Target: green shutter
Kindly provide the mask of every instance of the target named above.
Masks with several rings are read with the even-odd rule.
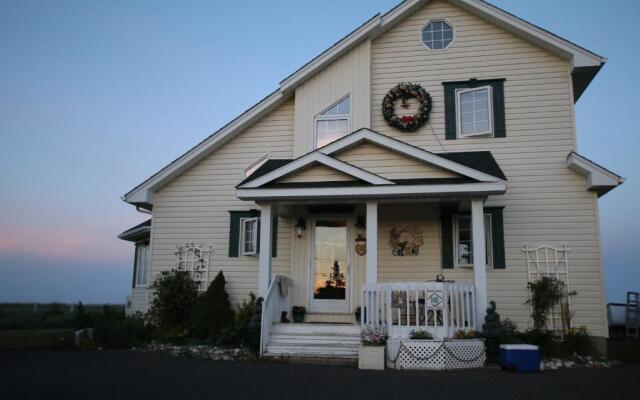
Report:
[[[455,93],[456,85],[444,84],[445,113],[445,140],[454,140],[457,138],[456,127],[456,114]]]
[[[493,93],[493,106],[494,128],[494,137],[506,137],[505,107],[504,96],[504,80],[497,80],[491,82]]]
[[[504,83],[505,79],[485,80],[479,80],[474,79],[467,81],[447,82],[443,82],[444,90],[445,114],[445,139],[449,140],[453,140],[457,139],[456,116],[456,98],[455,93],[456,89],[462,89],[478,87],[489,85],[492,87],[493,95],[493,109],[494,131],[494,137],[506,137],[505,107],[504,92]]]
[[[136,244],[134,248],[134,258],[133,271],[132,288],[135,288],[136,286],[136,282],[137,266],[138,262],[137,258],[138,252],[138,244]]]
[[[228,257],[239,257],[240,230],[240,219],[245,218],[260,217],[260,211],[256,210],[251,210],[247,211],[229,211],[230,215],[230,224],[228,250]],[[277,257],[277,217],[274,216],[272,236],[273,234],[272,243],[272,257]],[[260,239],[258,230],[258,240]]]
[[[453,247],[453,213],[451,209],[441,209],[440,212],[442,235],[442,239],[441,241],[442,247],[441,251],[442,255],[442,268],[453,268],[454,264]]]
[[[277,239],[278,221],[278,217],[274,215],[272,225],[272,256],[273,258],[277,257]]]
[[[484,212],[491,215],[492,227],[492,241],[493,263],[493,267],[496,269],[503,269],[506,267],[505,256],[504,234],[503,211],[503,207],[492,207],[484,209]]]

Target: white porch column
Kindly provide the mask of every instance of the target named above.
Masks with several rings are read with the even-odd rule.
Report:
[[[471,203],[472,237],[473,257],[474,279],[476,302],[476,330],[480,331],[483,324],[487,306],[487,290],[486,267],[485,227],[484,226],[484,199],[473,199]]]
[[[366,238],[367,242],[366,263],[366,283],[377,283],[378,267],[377,241],[378,237],[378,205],[377,201],[368,201],[366,204]]]
[[[259,266],[259,272],[258,295],[264,298],[267,294],[272,277],[272,232],[273,218],[276,212],[275,205],[273,204],[261,204],[260,227],[260,237]]]

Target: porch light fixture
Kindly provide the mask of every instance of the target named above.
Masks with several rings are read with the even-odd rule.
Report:
[[[296,230],[296,234],[298,238],[301,238],[303,234],[303,233],[306,229],[306,222],[304,218],[299,218],[295,226]]]

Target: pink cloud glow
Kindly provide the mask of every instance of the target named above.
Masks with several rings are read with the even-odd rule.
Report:
[[[101,232],[89,231],[76,231],[53,228],[26,226],[5,227],[0,227],[0,252],[20,253],[43,257],[81,261],[125,261],[128,257],[132,257],[132,249],[128,244]]]

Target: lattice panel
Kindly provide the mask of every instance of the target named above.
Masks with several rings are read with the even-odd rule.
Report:
[[[571,288],[569,276],[569,256],[570,249],[564,244],[561,248],[556,248],[549,246],[531,247],[525,246],[522,250],[525,254],[528,272],[528,282],[534,282],[545,276],[552,277],[564,282],[565,288],[567,293],[571,293]],[[565,331],[571,327],[571,322],[570,317],[565,321],[562,317],[562,312],[561,305],[556,305],[551,311],[547,319],[548,326],[552,330],[562,335]],[[567,316],[571,316],[571,296],[566,297]],[[533,327],[533,320],[529,321]]]
[[[425,341],[416,340],[401,341],[395,364],[396,369],[413,369],[446,370],[477,368],[483,367],[486,360],[486,356],[484,344],[482,340]]]
[[[208,277],[210,258],[212,251],[212,246],[206,247],[202,245],[195,245],[192,243],[182,246],[178,246],[175,255],[177,256],[176,265],[176,269],[180,271],[186,271],[190,273],[192,279],[196,282],[199,291],[206,291],[208,282]]]

